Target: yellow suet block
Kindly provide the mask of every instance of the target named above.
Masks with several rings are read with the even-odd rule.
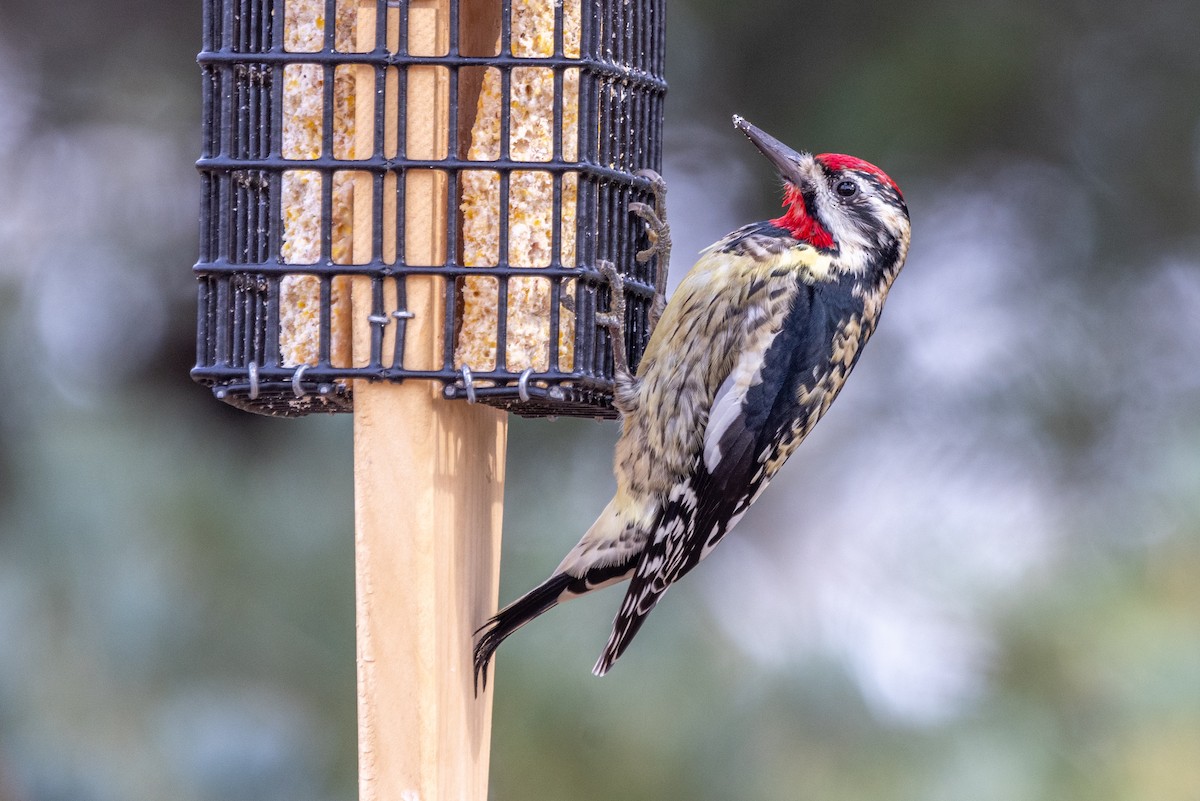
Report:
[[[321,157],[324,92],[324,73],[322,65],[301,63],[284,66],[282,157],[301,161]],[[322,203],[323,176],[314,170],[286,170],[282,176],[282,262],[298,265],[315,264],[321,259]],[[318,362],[320,335],[320,280],[312,275],[290,275],[283,278],[280,289],[280,347],[283,366],[291,367]],[[325,45],[325,0],[286,0],[284,14],[284,48],[290,52],[318,52]],[[353,67],[339,66],[334,73],[333,157],[355,159]],[[348,172],[336,172],[332,179],[331,259],[336,264],[351,264],[352,178]],[[350,321],[349,279],[340,276],[331,283],[331,359],[335,365],[349,365]],[[353,50],[356,19],[353,3],[338,3],[335,24],[335,47],[342,51]]]
[[[502,110],[501,72],[489,67],[484,76],[467,158],[483,162],[501,157],[501,113],[508,113],[510,158],[520,161],[550,161],[554,152],[554,72],[544,67],[519,67],[512,70],[508,108]],[[508,216],[508,263],[519,267],[545,267],[551,265],[555,175],[533,168],[512,172],[509,181]],[[508,283],[505,367],[512,371],[549,369],[551,281],[537,278],[513,278]],[[498,265],[501,213],[499,173],[482,169],[464,171],[462,179],[463,263],[470,268]],[[499,280],[475,275],[464,281],[462,325],[457,344],[456,363],[481,371],[496,368]],[[516,58],[553,56],[555,3],[551,0],[512,0],[511,51]],[[579,70],[571,67],[562,73],[561,146],[563,160],[578,160]],[[578,173],[565,173],[561,180],[561,243],[559,260],[564,267],[576,266],[575,237]],[[580,58],[580,0],[562,2],[564,56]],[[560,370],[572,368],[575,325],[574,315],[562,308],[557,346]],[[563,285],[563,295],[573,295],[573,282]]]

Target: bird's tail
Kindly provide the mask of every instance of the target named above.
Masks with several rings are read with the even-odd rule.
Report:
[[[482,683],[486,687],[488,667],[495,651],[504,640],[524,625],[561,602],[625,580],[633,574],[649,535],[647,530],[625,520],[615,497],[580,541],[567,555],[551,577],[501,610],[478,630],[474,651],[474,677],[476,689]]]
[[[668,583],[641,567],[633,579],[614,622],[610,637],[605,648],[593,669],[593,675],[604,676],[619,657],[623,654],[649,614],[668,587]]]
[[[705,556],[704,539],[693,543],[696,526],[696,495],[689,482],[680,485],[672,492],[656,523],[656,529],[666,534],[651,541],[638,557],[635,569],[631,570],[630,584],[614,622],[610,637],[593,670],[594,675],[603,676],[624,652],[650,613],[670,586],[693,568]],[[728,526],[718,528],[722,537]]]
[[[580,580],[560,571],[501,610],[476,631],[478,638],[474,647],[474,682],[477,694],[482,680],[482,685],[486,690],[488,666],[495,651],[506,638],[530,621],[557,605],[571,584]]]

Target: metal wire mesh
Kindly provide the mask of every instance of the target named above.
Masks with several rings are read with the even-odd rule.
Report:
[[[595,320],[610,304],[598,263],[611,260],[627,278],[626,348],[633,366],[643,352],[655,264],[635,262],[644,224],[627,209],[632,201],[650,202],[648,182],[634,173],[661,167],[664,0],[581,0],[577,20],[569,0],[447,0],[448,39],[434,55],[409,46],[421,0],[369,3],[376,15],[372,41],[353,40],[353,17],[365,4],[346,0],[226,0],[205,0],[203,82],[202,202],[198,278],[197,363],[191,374],[223,400],[250,411],[281,415],[351,410],[354,379],[440,381],[445,397],[485,402],[528,416],[562,415],[611,417],[612,359],[607,330]],[[444,257],[436,264],[414,257],[404,234],[406,191],[432,174],[441,188],[445,226]],[[502,110],[533,104],[530,76],[545,78],[552,99],[530,123],[550,130],[551,151],[532,159],[522,152],[523,121],[503,110],[489,123],[498,140],[490,154],[479,151],[488,92]],[[446,141],[432,149],[414,144],[406,108],[417,91],[417,69],[436,75],[446,102]],[[527,13],[541,2],[552,37],[541,53],[524,53]],[[539,313],[546,340],[531,356],[515,350],[520,314]],[[437,324],[441,346],[428,360],[414,353],[405,335],[413,324]],[[317,38],[298,45],[288,27],[305,2],[318,7]],[[495,205],[494,244],[471,239],[481,203]],[[410,298],[433,283],[441,296],[427,320],[409,308]],[[524,216],[531,181],[549,204],[532,223]],[[541,256],[528,256],[529,228],[539,228]],[[365,86],[377,98],[365,117],[361,98]],[[485,357],[470,357],[469,341],[483,341]],[[346,143],[356,113],[358,151]],[[307,222],[297,222],[297,208],[309,207]],[[305,149],[297,119],[309,125]],[[353,198],[369,215],[353,214]]]

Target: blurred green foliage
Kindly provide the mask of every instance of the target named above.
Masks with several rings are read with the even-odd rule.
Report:
[[[842,401],[718,556],[669,595],[618,668],[601,682],[588,675],[618,601],[617,590],[564,607],[515,636],[498,657],[492,775],[495,801],[535,798],[844,799],[1196,799],[1200,781],[1200,262],[1199,5],[1185,0],[1079,2],[735,3],[694,0],[669,7],[668,174],[677,228],[675,266],[735,225],[775,213],[775,180],[727,124],[735,111],[798,147],[856,153],[884,166],[904,188],[914,217],[914,248],[878,334]],[[269,421],[230,410],[187,381],[192,354],[199,99],[198,4],[17,0],[0,12],[0,367],[10,387],[0,408],[0,801],[352,799],[356,797],[350,420]],[[611,491],[612,424],[512,420],[502,601],[540,580],[586,527]]]

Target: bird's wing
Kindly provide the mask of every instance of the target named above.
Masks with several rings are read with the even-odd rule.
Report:
[[[791,300],[787,317],[793,324],[750,320],[739,358],[715,395],[703,443],[688,479],[674,487],[663,504],[654,535],[632,577],[608,643],[593,672],[602,675],[623,652],[645,618],[669,586],[698,564],[739,520],[772,476],[767,466],[784,429],[795,421],[797,383],[812,375],[812,348],[808,341],[818,335],[810,326],[814,313],[814,295],[801,284]]]

